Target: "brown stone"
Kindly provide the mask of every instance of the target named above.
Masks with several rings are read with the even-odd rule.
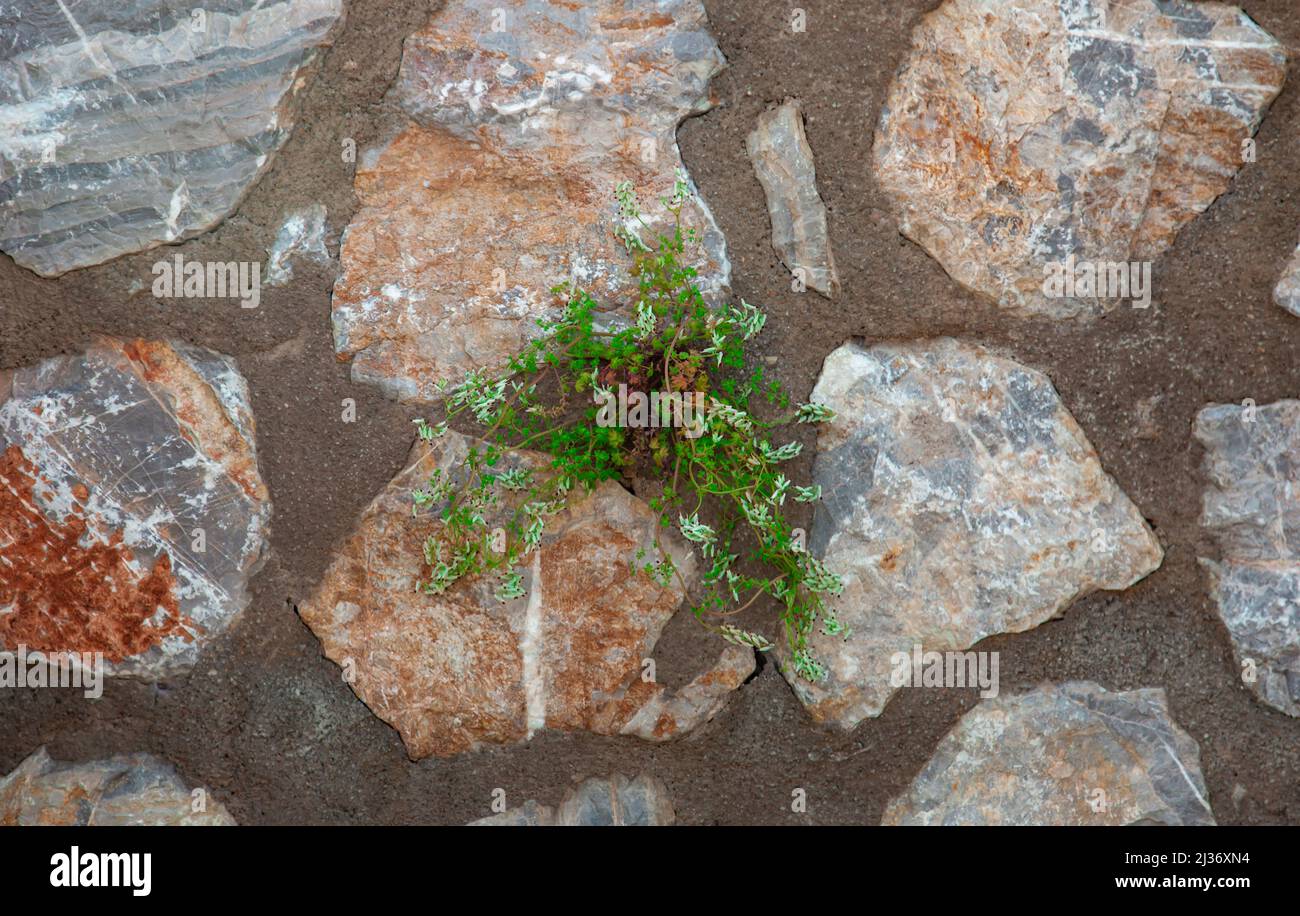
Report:
[[[711,108],[707,82],[725,63],[707,29],[699,0],[671,0],[643,13],[618,0],[564,4],[525,0],[461,0],[446,4],[421,32],[407,38],[394,96],[404,116],[390,127],[390,140],[360,157],[354,183],[361,204],[343,238],[333,302],[334,343],[341,359],[352,359],[352,375],[402,400],[433,401],[437,380],[458,380],[466,370],[500,365],[537,332],[536,319],[558,316],[560,306],[550,289],[567,280],[626,310],[637,288],[630,259],[613,233],[620,220],[613,189],[622,180],[636,185],[657,228],[666,229],[657,199],[671,194],[676,171],[683,169],[674,134],[681,119]],[[724,240],[703,203],[689,204],[684,218],[701,231],[700,285],[711,294],[725,286],[729,276]]]
[[[484,576],[460,580],[440,596],[415,591],[425,571],[422,544],[437,526],[433,508],[413,513],[411,495],[438,467],[451,474],[462,465],[472,441],[450,432],[433,446],[417,445],[407,466],[366,509],[353,535],[339,551],[315,594],[300,607],[300,615],[321,641],[326,655],[342,666],[352,688],[375,713],[399,731],[412,758],[450,755],[489,745],[525,741],[540,729],[637,735],[654,741],[678,737],[714,715],[755,666],[752,651],[728,645],[717,666],[674,694],[641,678],[644,663],[694,578],[694,559],[669,531],[659,536],[683,575],[663,587],[632,567],[655,557],[656,514],[616,483],[606,482],[588,495],[571,494],[568,509],[549,517],[541,546],[520,563],[528,595],[504,603],[495,598],[498,579]],[[527,452],[510,460],[539,469],[544,457]]]
[[[1177,232],[1226,190],[1244,160],[1242,143],[1252,135],[1285,79],[1286,55],[1282,46],[1235,7],[1214,3],[1157,2],[1153,0],[947,0],[916,25],[912,50],[889,90],[879,121],[874,151],[876,179],[895,202],[902,233],[926,249],[955,280],[1019,313],[1059,318],[1101,314],[1119,301],[1111,296],[1057,297],[1044,290],[1045,270],[1072,257],[1086,263],[1152,261],[1170,245]]]

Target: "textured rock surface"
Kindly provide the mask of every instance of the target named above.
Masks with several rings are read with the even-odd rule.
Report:
[[[270,286],[280,286],[288,283],[293,278],[293,259],[301,257],[327,264],[330,258],[325,241],[327,210],[323,205],[316,204],[288,214],[280,226],[272,246],[268,250],[268,258],[263,275],[263,284]]]
[[[450,0],[423,31],[407,38],[394,97],[411,120],[393,127],[393,139],[361,156],[354,184],[361,204],[344,235],[341,251],[342,273],[333,292],[335,350],[352,361],[352,378],[377,384],[393,398],[432,401],[437,379],[459,379],[466,370],[503,363],[536,331],[535,319],[559,314],[550,288],[569,279],[598,297],[625,307],[637,284],[628,274],[630,260],[612,233],[619,218],[613,194],[616,182],[633,181],[653,218],[662,215],[657,199],[670,194],[681,161],[675,137],[679,121],[709,108],[708,82],[725,63],[707,29],[700,0],[665,0],[652,6],[616,0],[553,3],[542,0]],[[684,217],[703,234],[701,287],[718,291],[730,278],[723,237],[706,208],[692,204]],[[474,239],[474,253],[465,253],[462,240]]]
[[[1056,615],[1075,599],[1095,590],[1126,588],[1159,566],[1163,551],[1139,512],[1101,467],[1096,454],[1044,375],[975,345],[944,339],[914,344],[840,347],[828,357],[810,399],[831,406],[837,419],[822,427],[812,476],[824,491],[809,536],[809,549],[845,578],[845,592],[833,604],[851,631],[847,637],[829,637],[819,631],[809,641],[814,652],[830,672],[817,684],[791,677],[795,691],[815,718],[849,728],[880,712],[891,695],[891,657],[895,652],[963,650],[990,635],[1028,630]]]
[[[293,128],[293,97],[306,83],[306,71],[342,14],[343,0],[224,0],[202,4],[168,0],[0,0],[0,248],[21,264],[47,277],[196,235],[220,223],[267,168]]]
[[[299,608],[302,618],[321,640],[326,655],[353,673],[351,686],[370,708],[399,731],[412,758],[450,755],[487,745],[521,742],[540,729],[635,735],[658,741],[680,736],[713,715],[754,668],[753,651],[728,645],[716,666],[676,693],[641,679],[642,665],[684,595],[678,580],[665,589],[630,568],[640,547],[652,553],[656,518],[646,505],[610,481],[585,498],[572,495],[569,508],[549,519],[541,547],[523,564],[527,596],[503,604],[494,597],[496,577],[462,580],[442,595],[417,594],[413,584],[423,576],[422,542],[435,531],[431,508],[413,516],[410,495],[438,466],[451,474],[462,465],[469,441],[451,432],[431,450],[417,444],[410,463],[369,506],[312,598]],[[694,577],[694,561],[679,542],[663,538],[689,583]],[[527,452],[513,461],[538,466],[542,457]]]
[[[1276,304],[1295,315],[1300,316],[1300,247],[1296,248],[1287,264],[1273,292],[1273,297]]]
[[[968,712],[944,739],[908,791],[887,806],[882,823],[889,825],[1214,825],[1196,742],[1172,721],[1163,689],[1110,692],[1089,681],[1044,686],[1024,695],[985,700]]]
[[[247,387],[231,358],[181,344],[97,338],[83,355],[54,358],[32,367],[0,373],[0,648],[104,653],[108,673],[156,678],[190,668],[204,643],[222,632],[247,604],[246,582],[261,563],[271,509],[258,469]]]
[[[927,250],[955,280],[1021,313],[1062,317],[1103,312],[1116,299],[1050,298],[1043,293],[1044,266],[1073,256],[1082,261],[1153,261],[1181,228],[1225,191],[1243,161],[1242,141],[1251,135],[1285,79],[1284,48],[1236,8],[1214,3],[1088,0],[948,0],[915,28],[912,54],[893,83],[881,116],[875,144],[876,177],[895,201],[902,232]]]
[[[809,287],[832,299],[839,294],[840,286],[828,233],[826,209],[817,189],[813,155],[805,134],[802,111],[798,101],[790,100],[759,115],[757,127],[747,137],[747,151],[765,193],[772,230],[772,245],[784,264]]]
[[[1221,561],[1201,558],[1211,575],[1212,593],[1233,643],[1243,682],[1265,703],[1292,716],[1300,716],[1300,401],[1286,400],[1263,406],[1213,405],[1199,412],[1193,432],[1207,450],[1204,467],[1209,486],[1203,498],[1202,524],[1215,533],[1221,548]]]
[[[133,754],[82,764],[55,763],[41,747],[0,781],[0,826],[234,826],[236,822],[207,789],[196,795],[167,764],[148,754]]]
[[[557,811],[531,800],[522,805],[499,814],[472,822],[469,826],[672,826],[675,822],[675,813],[666,788],[660,780],[643,774],[632,781],[620,774],[605,778],[593,778],[586,780],[565,796]]]

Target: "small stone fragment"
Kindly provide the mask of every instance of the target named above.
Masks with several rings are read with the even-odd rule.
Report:
[[[263,284],[267,286],[280,286],[289,282],[293,276],[292,260],[297,257],[304,257],[325,264],[330,260],[325,241],[327,211],[323,205],[316,204],[286,216],[268,253],[268,259],[263,276]]]
[[[231,358],[184,344],[100,337],[80,356],[57,357],[30,368],[0,372],[0,603],[0,650],[103,653],[106,673],[155,679],[189,670],[204,645],[228,627],[248,603],[247,583],[263,560],[271,508],[258,468],[247,386]]]
[[[813,155],[805,134],[802,109],[797,99],[788,101],[759,115],[756,129],[747,137],[747,150],[755,172],[764,190],[772,229],[772,245],[787,268],[807,286],[832,299],[838,295],[840,286],[829,238],[826,209],[817,189]]]
[[[1198,413],[1193,433],[1206,450],[1204,468],[1209,484],[1203,498],[1201,524],[1215,534],[1220,547],[1221,559],[1199,558],[1210,573],[1213,597],[1232,642],[1241,680],[1262,702],[1291,716],[1300,716],[1300,456],[1300,401],[1285,400],[1262,406],[1229,404],[1208,406]]]
[[[531,799],[523,805],[499,814],[472,822],[469,826],[672,826],[675,822],[675,813],[665,785],[655,777],[642,775],[631,781],[619,773],[610,777],[587,779],[565,797],[556,811]]]
[[[652,229],[640,229],[647,242],[670,227],[658,199],[672,196],[677,175],[685,173],[675,138],[679,122],[712,107],[708,82],[724,65],[699,0],[663,0],[649,5],[610,0],[544,4],[535,0],[460,0],[443,5],[424,30],[406,39],[393,97],[403,113],[384,144],[361,155],[354,182],[361,205],[344,233],[333,300],[334,341],[339,357],[352,360],[352,378],[377,385],[392,398],[414,402],[438,401],[438,381],[459,381],[468,370],[501,366],[538,333],[537,319],[556,319],[563,308],[551,289],[568,281],[627,314],[638,292],[629,257],[613,233],[622,221],[613,191],[624,180],[636,187]],[[724,238],[698,195],[683,211],[683,222],[699,231],[699,249],[694,255],[702,291],[715,298],[730,280]]]
[[[0,249],[41,276],[50,276],[198,235],[220,223],[268,168],[294,127],[294,98],[305,86],[318,54],[343,16],[343,0],[227,0],[206,6],[179,0],[114,0],[110,2],[0,0],[0,231]]]
[[[1139,400],[1134,407],[1135,421],[1133,433],[1137,438],[1150,440],[1158,438],[1160,434],[1159,424],[1155,415],[1165,396],[1162,392]]]
[[[1124,298],[1141,299],[1131,288],[1183,227],[1226,191],[1246,157],[1245,147],[1286,78],[1285,48],[1234,6],[1174,0],[946,0],[915,27],[910,54],[891,86],[877,128],[874,156],[876,178],[894,202],[902,233],[928,251],[956,281],[1020,314],[1062,318],[1103,314]]]
[[[683,576],[664,587],[632,567],[654,559],[657,517],[647,505],[610,480],[589,494],[572,493],[566,509],[548,518],[541,546],[521,566],[527,596],[503,602],[496,597],[497,577],[463,578],[439,596],[415,591],[424,572],[423,543],[435,530],[436,506],[413,513],[411,491],[423,487],[436,468],[455,478],[473,442],[450,431],[431,446],[416,444],[408,465],[368,507],[349,541],[339,551],[314,596],[299,607],[301,617],[321,641],[326,655],[350,672],[350,686],[375,713],[398,730],[411,757],[448,756],[488,745],[521,743],[541,729],[583,730],[605,735],[634,734],[653,741],[679,737],[713,716],[756,666],[752,651],[726,646],[717,665],[675,694],[641,679],[642,666],[695,576],[694,557],[670,531],[658,536]],[[545,474],[546,457],[526,451],[512,456],[498,468],[527,467]]]
[[[991,635],[1026,631],[1061,613],[1072,601],[1097,589],[1125,589],[1158,567],[1164,554],[1138,510],[1100,466],[1097,455],[1045,376],[982,347],[945,338],[917,343],[842,346],[829,355],[809,400],[830,406],[836,418],[821,427],[812,477],[823,493],[809,534],[808,549],[845,580],[844,592],[830,601],[848,634],[830,635],[820,626],[808,638],[813,657],[827,668],[826,678],[814,683],[788,672],[793,689],[815,718],[847,729],[880,712],[899,685],[893,683],[900,653],[962,651]]]
[[[1300,317],[1300,247],[1296,248],[1287,264],[1283,274],[1274,289],[1273,296],[1275,303],[1282,308],[1296,316]]]
[[[556,826],[554,809],[530,799],[522,805],[494,815],[470,822],[467,826],[506,826],[510,827],[535,826]]]
[[[14,771],[0,779],[0,826],[236,826],[235,820],[207,789],[190,789],[168,764],[148,754],[131,754],[83,764],[55,763],[41,747],[21,763]]]
[[[1046,685],[1024,695],[982,700],[943,739],[908,791],[888,804],[881,823],[888,826],[989,825],[1206,825],[1215,824],[1201,770],[1197,743],[1171,719],[1164,690],[1153,688],[1112,693],[1092,682],[1071,682],[1060,685]]]

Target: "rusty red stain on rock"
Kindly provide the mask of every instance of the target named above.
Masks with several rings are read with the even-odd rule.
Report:
[[[246,584],[263,559],[271,505],[257,469],[255,426],[246,385],[233,358],[182,343],[95,337],[83,354],[54,358],[33,366],[0,373],[0,455],[12,445],[6,518],[0,518],[0,649],[19,636],[29,645],[106,652],[111,675],[156,678],[190,669],[207,637],[226,629],[248,603]],[[14,616],[15,600],[6,596],[19,580],[21,575],[44,580],[58,571],[69,576],[63,597],[24,597],[24,615]],[[90,553],[65,555],[55,548],[65,543]],[[12,545],[20,538],[32,541],[23,555]],[[80,565],[82,581],[73,582],[70,570]]]
[[[148,650],[169,635],[191,640],[191,624],[180,613],[169,554],[162,552],[149,572],[142,576],[133,568],[134,553],[122,544],[121,532],[115,532],[107,542],[92,537],[89,544],[83,543],[88,528],[84,517],[74,513],[61,522],[51,520],[37,507],[35,498],[36,470],[17,446],[9,446],[0,457],[0,544],[4,545],[0,563],[0,608],[10,609],[0,615],[0,646],[22,645],[40,651],[102,652],[113,663]]]
[[[269,497],[240,430],[224,421],[225,412],[215,391],[197,375],[194,369],[168,342],[137,339],[120,344],[122,351],[129,359],[142,367],[141,376],[144,381],[162,386],[168,393],[180,436],[223,466],[231,478],[251,500],[262,502]],[[223,418],[214,423],[212,417]]]

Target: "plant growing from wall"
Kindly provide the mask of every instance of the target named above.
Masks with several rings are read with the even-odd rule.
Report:
[[[844,630],[826,601],[841,591],[841,580],[801,546],[785,512],[791,504],[818,501],[821,488],[795,484],[782,467],[801,452],[799,441],[778,442],[780,428],[831,420],[829,408],[811,402],[791,408],[787,395],[758,368],[746,375],[745,347],[763,328],[766,316],[752,305],[710,307],[701,293],[689,255],[699,247],[698,233],[681,220],[690,187],[679,175],[672,197],[659,200],[671,218],[669,231],[652,232],[628,183],[615,189],[622,222],[617,234],[631,257],[639,292],[633,320],[613,325],[609,312],[583,290],[565,285],[553,290],[566,304],[557,320],[540,322],[540,333],[498,373],[471,372],[458,384],[441,386],[448,410],[442,423],[417,422],[421,439],[435,441],[458,419],[472,419],[477,440],[456,472],[437,471],[413,495],[413,509],[435,508],[436,528],[425,541],[425,574],[417,587],[436,595],[466,576],[493,574],[499,579],[495,597],[504,602],[525,596],[520,563],[540,542],[547,522],[574,491],[639,474],[662,480],[662,492],[649,501],[664,530],[674,526],[703,558],[702,595],[693,610],[698,619],[724,639],[767,652],[771,642],[728,621],[766,594],[779,605],[791,664],[800,677],[817,682],[826,672],[808,650],[807,637],[818,622],[832,636]],[[615,423],[615,391],[653,398],[653,415],[628,426]],[[681,575],[666,551],[634,558],[639,570],[664,585]],[[540,471],[509,462],[510,454],[524,448],[547,454],[551,468]],[[781,415],[763,421],[750,408],[756,398]],[[509,521],[496,535],[486,519],[502,512]],[[740,572],[741,566],[763,570],[757,575]],[[742,554],[757,562],[741,564]]]

